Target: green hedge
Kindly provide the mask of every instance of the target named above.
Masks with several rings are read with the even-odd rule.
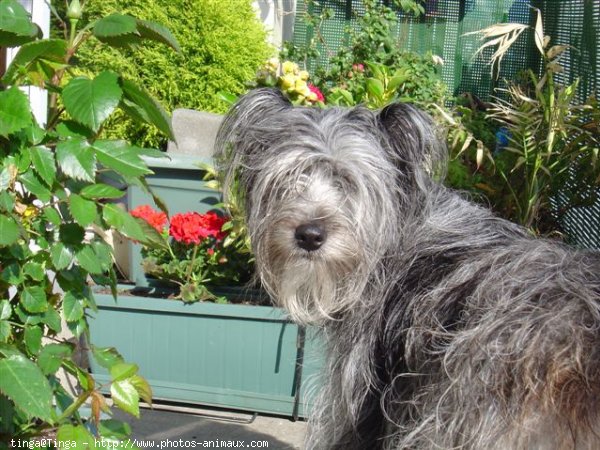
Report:
[[[92,17],[99,17],[115,12],[131,14],[142,19],[151,20],[167,26],[179,41],[183,54],[178,55],[159,44],[133,49],[111,50],[93,40],[81,50],[79,55],[82,65],[90,70],[111,69],[128,77],[138,80],[170,111],[177,108],[188,108],[220,113],[227,111],[227,104],[218,98],[218,92],[222,91],[239,94],[245,91],[245,82],[254,78],[257,68],[275,52],[266,42],[266,33],[252,8],[250,0],[89,0],[85,6],[85,13]],[[131,121],[122,117],[116,117],[105,128],[107,136],[125,138],[139,145],[165,148],[166,138],[151,128]]]

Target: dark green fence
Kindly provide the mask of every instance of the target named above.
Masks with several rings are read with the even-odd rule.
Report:
[[[422,53],[429,51],[443,58],[442,78],[456,96],[466,91],[488,100],[504,79],[514,79],[519,72],[527,68],[539,69],[540,59],[530,31],[521,37],[504,58],[498,80],[493,79],[488,64],[492,48],[475,57],[475,53],[481,44],[477,36],[466,34],[500,22],[514,22],[535,25],[536,14],[531,5],[542,10],[546,34],[551,36],[554,44],[567,44],[573,48],[561,62],[565,68],[565,72],[559,75],[564,82],[571,82],[576,78],[580,78],[578,97],[582,100],[600,90],[600,0],[430,0],[426,2],[426,14],[417,19],[398,13],[399,23],[395,30],[399,45],[404,48]],[[357,28],[356,17],[364,12],[361,0],[320,0],[313,12],[318,15],[320,8],[331,8],[335,14],[334,18],[326,22],[320,31],[327,45],[319,44],[320,58],[308,62],[308,69],[313,70],[318,66],[325,66],[346,38],[345,27]],[[590,207],[568,208],[560,197],[556,200],[558,207],[566,207],[568,211],[564,217],[563,229],[573,244],[584,247],[600,249],[600,204]],[[305,45],[312,39],[314,30],[307,26],[303,18],[304,13],[308,7],[304,0],[298,0],[293,42],[298,45]],[[388,0],[380,0],[389,6],[392,2]]]

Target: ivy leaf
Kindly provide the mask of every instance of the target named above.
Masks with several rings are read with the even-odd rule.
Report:
[[[14,47],[25,43],[34,39],[42,33],[38,26],[31,22],[28,12],[15,0],[4,0],[0,2],[0,46]]]
[[[115,199],[123,197],[125,192],[112,186],[105,184],[99,183],[97,184],[89,185],[84,188],[79,193],[84,197],[91,199]]]
[[[119,78],[115,73],[108,71],[102,72],[92,80],[86,77],[77,77],[71,80],[64,89],[62,96],[65,108],[73,119],[97,132],[105,119],[109,117],[121,100],[122,92],[118,82]]]
[[[139,395],[134,385],[127,379],[113,382],[110,389],[111,395],[114,402],[120,409],[138,418],[139,418]]]
[[[17,241],[20,234],[19,228],[15,220],[11,217],[7,217],[6,215],[0,214],[0,246],[7,246],[12,244]]]
[[[46,378],[39,367],[18,351],[4,344],[0,345],[0,351],[5,357],[0,359],[0,392],[13,401],[17,407],[29,417],[36,417],[48,422],[52,421],[51,415],[52,409],[52,390]]]
[[[140,157],[136,148],[123,141],[100,140],[93,143],[93,147],[96,151],[97,160],[105,166],[127,177],[137,177],[153,173],[143,161]]]
[[[18,87],[14,86],[6,91],[0,91],[0,136],[9,137],[7,136],[29,126],[32,122],[32,117],[28,98]]]
[[[96,204],[94,201],[88,200],[76,194],[71,194],[69,197],[69,208],[74,219],[80,225],[85,228],[95,220],[97,212]]]
[[[57,169],[55,162],[54,154],[50,149],[40,146],[30,148],[30,154],[34,169],[50,188],[55,181]]]
[[[56,150],[57,161],[63,172],[69,177],[77,180],[94,182],[96,169],[96,159],[95,154],[88,142],[81,139],[71,139],[58,144]]]
[[[128,112],[130,108],[135,110],[134,116],[155,127],[167,136],[173,142],[175,138],[170,118],[166,112],[158,102],[144,90],[129,80],[121,79],[121,85],[123,92],[123,101],[121,108]]]

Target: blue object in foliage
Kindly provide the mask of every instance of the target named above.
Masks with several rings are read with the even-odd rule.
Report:
[[[500,153],[509,143],[510,132],[507,127],[502,127],[495,133],[496,141],[496,145],[495,149],[494,154]]]

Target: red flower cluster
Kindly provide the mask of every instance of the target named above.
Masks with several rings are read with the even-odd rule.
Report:
[[[162,232],[167,222],[167,216],[164,212],[160,211],[156,211],[148,205],[141,205],[132,210],[130,213],[132,216],[143,219],[147,222],[159,232]]]
[[[308,85],[309,90],[314,93],[315,93],[319,102],[325,102],[325,98],[319,88],[314,85],[310,83]]]
[[[223,238],[225,234],[220,230],[226,221],[226,219],[221,217],[214,213],[210,212],[205,214],[201,214],[193,212],[185,213],[175,214],[171,219],[170,224],[169,233],[176,241],[188,244],[193,243],[198,244],[205,239],[210,236],[214,237],[219,240]]]

